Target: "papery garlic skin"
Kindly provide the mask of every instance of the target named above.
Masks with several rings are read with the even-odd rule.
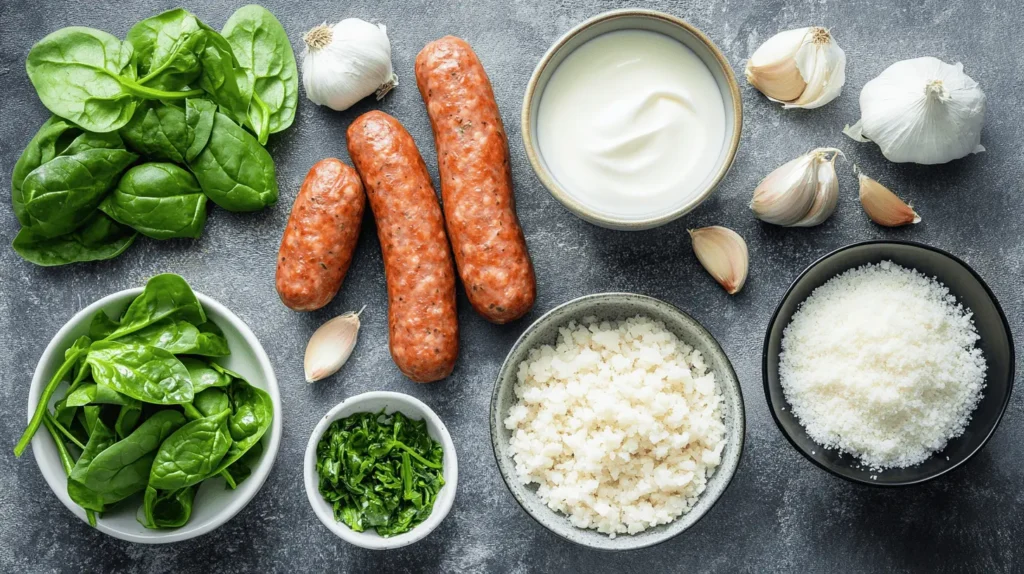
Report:
[[[748,275],[749,257],[747,245],[741,236],[731,229],[720,226],[712,226],[689,231],[693,250],[698,260],[708,273],[731,295],[738,293],[744,286]]]
[[[785,109],[799,108],[810,109],[821,107],[839,96],[845,81],[846,55],[827,29],[820,27],[808,27],[781,32],[769,39],[752,54],[746,65],[745,74],[749,82],[773,101],[783,103]]]
[[[375,25],[357,18],[348,18],[330,26],[326,23],[311,30],[303,37],[306,45],[302,55],[302,78],[307,97],[318,105],[325,105],[336,111],[343,111],[369,95],[376,93],[378,101],[399,82],[393,71],[391,57],[391,48],[384,24]]]
[[[975,81],[965,74],[961,62],[951,66],[931,56],[896,62],[865,85],[860,96],[861,120],[843,130],[845,134],[858,141],[877,143],[886,159],[899,163],[911,162],[928,165],[941,164],[986,150],[980,143],[987,97]]]

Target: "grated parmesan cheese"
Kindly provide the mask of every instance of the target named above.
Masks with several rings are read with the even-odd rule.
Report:
[[[901,468],[921,463],[963,432],[983,392],[986,366],[970,310],[964,309],[940,282],[886,260],[843,272],[815,290],[801,305],[784,331],[779,368],[781,383],[793,413],[816,443],[851,454],[870,469]]]

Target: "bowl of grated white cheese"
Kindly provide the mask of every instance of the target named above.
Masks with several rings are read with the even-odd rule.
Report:
[[[668,303],[650,297],[624,293],[605,293],[578,298],[551,310],[527,329],[512,348],[499,373],[491,401],[491,435],[499,470],[511,493],[529,515],[555,533],[571,541],[605,551],[648,547],[680,534],[699,520],[723,494],[739,463],[744,437],[744,412],[739,382],[722,348],[696,320]]]
[[[911,242],[873,241],[846,246],[816,261],[801,274],[784,297],[768,327],[763,356],[764,389],[776,424],[798,451],[821,468],[852,481],[881,486],[901,486],[925,482],[960,466],[983,447],[1000,421],[1011,395],[1014,372],[1014,351],[1010,329],[996,298],[981,278],[966,263],[941,250]]]

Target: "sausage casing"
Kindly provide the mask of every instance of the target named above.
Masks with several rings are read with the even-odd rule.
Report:
[[[458,331],[454,269],[445,232],[443,216],[426,167],[412,137],[396,119],[382,112],[372,111],[357,118],[348,128],[347,135],[350,156],[364,183],[371,210],[374,216],[383,257],[389,304],[389,345],[394,362],[405,375],[416,382],[430,382],[444,378],[452,372],[458,353]]]
[[[316,163],[307,175],[293,205],[280,245],[276,276],[276,288],[283,303],[291,309],[305,311],[318,309],[328,304],[338,292],[351,263],[359,234],[366,201],[362,184],[356,171],[336,158],[327,158]]]
[[[426,106],[435,137],[445,217],[457,267],[469,300],[478,313],[494,323],[505,323],[523,316],[532,306],[536,296],[535,273],[515,208],[507,138],[489,79],[480,62],[468,43],[452,35],[429,43],[418,55],[415,64],[417,84]]]

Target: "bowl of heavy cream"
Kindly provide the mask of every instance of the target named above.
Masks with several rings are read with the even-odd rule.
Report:
[[[679,18],[649,10],[627,9],[607,12],[586,20],[561,37],[540,60],[529,82],[523,103],[522,130],[526,152],[540,180],[563,205],[586,221],[611,229],[640,230],[660,226],[692,210],[711,194],[731,166],[739,144],[742,121],[741,98],[733,71],[718,47],[699,30]]]

